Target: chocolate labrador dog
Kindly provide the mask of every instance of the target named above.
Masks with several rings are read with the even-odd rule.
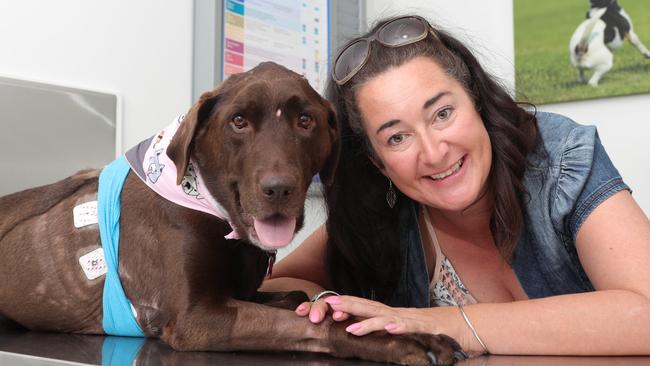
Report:
[[[334,113],[328,102],[319,96],[300,75],[273,63],[265,63],[245,73],[234,75],[214,90],[203,94],[192,108],[157,135],[141,143],[101,171],[84,171],[54,184],[27,190],[0,199],[0,313],[33,330],[158,337],[176,350],[225,351],[253,350],[325,352],[338,357],[351,357],[402,364],[453,363],[462,353],[455,341],[445,336],[415,334],[398,336],[380,332],[359,338],[345,333],[345,324],[330,321],[317,326],[287,310],[255,302],[271,298],[256,291],[272,266],[275,249],[287,245],[302,224],[305,196],[313,175],[319,173],[326,185],[336,162],[337,127]],[[292,305],[304,299],[300,296],[286,297]],[[120,206],[117,214],[109,209]]]

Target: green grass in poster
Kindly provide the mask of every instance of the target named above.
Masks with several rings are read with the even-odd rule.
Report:
[[[517,99],[537,104],[650,92],[650,59],[645,59],[637,49],[627,40],[622,46],[614,51],[614,67],[601,79],[599,87],[593,87],[578,82],[578,73],[569,60],[569,40],[577,27],[585,18],[589,5],[589,0],[548,0],[544,1],[526,0],[514,0],[516,89]],[[619,0],[619,3],[632,18],[634,30],[646,47],[650,47],[650,0]],[[587,78],[591,77],[591,72],[587,71]]]

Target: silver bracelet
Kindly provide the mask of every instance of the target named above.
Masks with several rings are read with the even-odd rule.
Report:
[[[340,296],[340,294],[334,291],[329,290],[325,290],[315,295],[311,298],[311,302],[315,302],[325,296],[328,295]]]
[[[470,321],[464,310],[462,305],[458,305],[458,309],[459,309],[461,314],[474,336],[481,346],[486,354],[490,354],[485,344],[479,336],[476,330]]]

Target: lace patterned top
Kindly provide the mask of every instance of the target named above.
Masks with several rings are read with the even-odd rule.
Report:
[[[441,306],[453,306],[474,304],[478,302],[475,299],[464,285],[461,279],[456,272],[451,262],[442,252],[434,230],[429,217],[428,213],[424,212],[425,223],[435,251],[435,256],[436,260],[434,272],[429,288],[430,301],[432,305]]]

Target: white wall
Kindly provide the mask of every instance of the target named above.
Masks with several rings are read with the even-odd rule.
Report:
[[[127,148],[152,135],[190,107],[191,99],[192,65],[192,0],[163,2],[152,0],[58,0],[0,0],[0,73],[8,76],[115,93],[121,97],[122,105],[123,139],[122,148]]]
[[[514,37],[512,0],[493,0],[489,1],[469,0],[458,0],[454,1],[440,0],[419,1],[409,0],[396,2],[392,0],[367,0],[367,15],[369,23],[387,16],[406,13],[418,13],[464,40],[478,53],[478,57],[487,69],[501,78],[506,86],[512,90],[514,83]],[[626,182],[633,190],[634,197],[647,214],[650,215],[650,145],[648,141],[650,134],[650,94],[537,106],[541,110],[564,114],[581,123],[596,125],[603,143],[614,163]]]

